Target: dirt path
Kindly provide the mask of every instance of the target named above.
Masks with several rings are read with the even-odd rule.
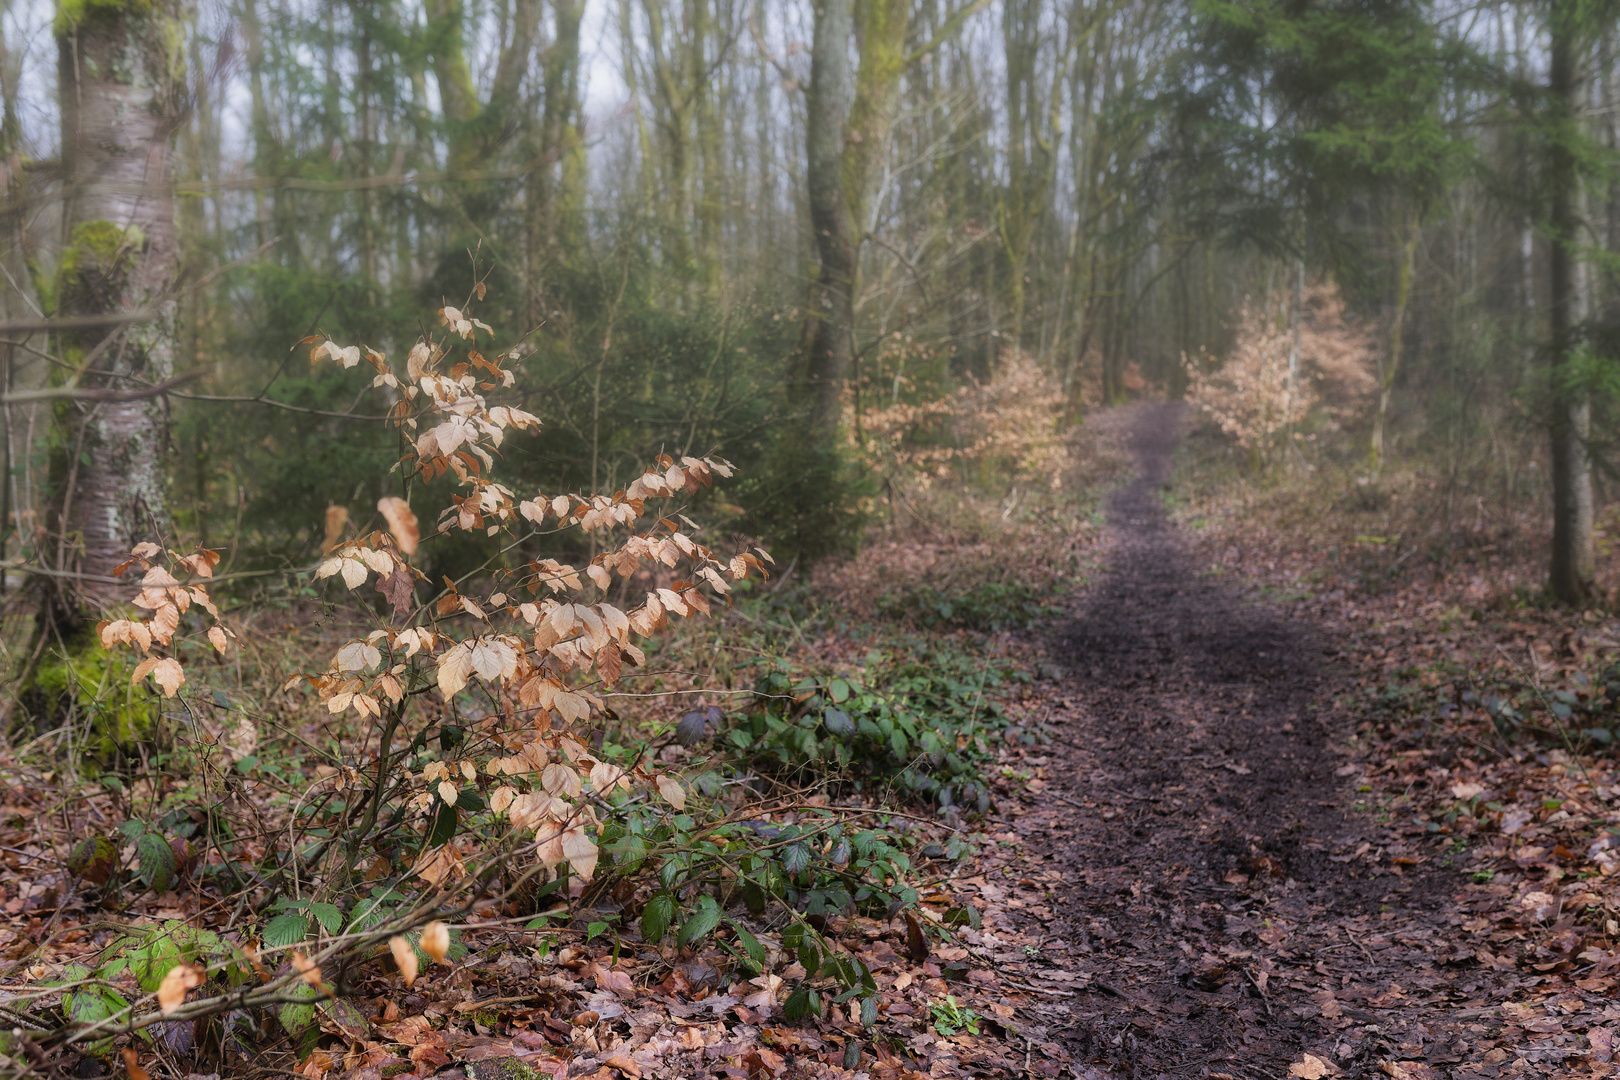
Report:
[[[1310,1050],[1346,1075],[1414,1077],[1507,1075],[1472,1051],[1490,1025],[1484,1005],[1512,993],[1514,974],[1481,968],[1459,951],[1463,879],[1431,857],[1377,864],[1359,857],[1389,840],[1390,826],[1351,811],[1350,768],[1334,750],[1349,722],[1330,705],[1347,672],[1335,669],[1333,644],[1196,567],[1159,501],[1182,415],[1174,404],[1131,409],[1129,441],[1140,471],[1109,503],[1110,542],[1105,574],[1078,598],[1079,608],[1060,636],[1069,674],[1058,754],[1067,782],[1055,797],[1074,807],[1072,818],[1043,844],[1065,869],[1071,890],[1058,904],[1068,915],[1053,935],[1066,945],[1082,984],[1068,1003],[1070,1048],[1081,1075],[1281,1077]]]

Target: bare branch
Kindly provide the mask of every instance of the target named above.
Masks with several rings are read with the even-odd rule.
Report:
[[[56,387],[17,391],[0,396],[0,404],[9,404],[48,400],[70,400],[121,403],[148,399],[167,393],[172,387],[196,380],[208,372],[204,369],[198,369],[160,382],[135,389],[121,390],[100,388]]]

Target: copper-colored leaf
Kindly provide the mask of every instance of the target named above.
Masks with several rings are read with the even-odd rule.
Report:
[[[1288,1073],[1289,1077],[1301,1080],[1320,1080],[1336,1071],[1331,1064],[1323,1059],[1305,1052],[1299,1062],[1295,1062],[1289,1066]]]
[[[322,981],[321,968],[300,951],[294,950],[291,955],[293,965],[304,982],[312,986],[320,986]]]
[[[414,590],[415,582],[413,576],[403,567],[396,567],[391,573],[379,577],[375,583],[375,588],[385,597],[395,615],[408,615],[414,608]]]
[[[610,642],[599,649],[595,657],[597,669],[607,684],[611,686],[618,682],[622,674],[623,656],[617,644]]]
[[[402,498],[395,496],[385,496],[378,501],[377,507],[387,521],[390,532],[400,552],[408,557],[414,554],[418,547],[420,536],[418,520],[408,503]]]
[[[610,1056],[602,1062],[605,1067],[618,1070],[626,1077],[638,1080],[642,1074],[639,1066],[631,1056],[622,1053]]]
[[[174,697],[180,686],[186,681],[183,669],[179,662],[172,658],[164,658],[158,662],[153,672],[153,677],[162,690],[165,697]]]
[[[905,918],[907,929],[907,953],[914,961],[921,962],[927,959],[929,955],[929,948],[920,924],[914,913],[906,911]]]
[[[395,935],[390,940],[390,950],[403,978],[407,989],[413,984],[418,974],[418,963],[415,951],[406,938]]]
[[[139,1065],[136,1050],[127,1047],[122,1050],[122,1055],[129,1080],[150,1080],[150,1074]]]
[[[203,981],[203,973],[185,962],[180,962],[170,969],[161,982],[157,992],[157,998],[161,1012],[167,1015],[179,1008],[189,990],[201,985]]]
[[[583,825],[575,824],[565,829],[561,837],[562,851],[576,875],[584,881],[588,881],[593,877],[599,856],[597,845],[586,835]]]
[[[660,774],[657,778],[656,783],[659,794],[678,811],[683,811],[686,803],[686,794],[684,788],[678,780],[667,774]]]
[[[437,963],[445,963],[450,943],[447,925],[435,919],[423,929],[421,939],[421,949]]]
[[[323,542],[323,552],[329,552],[337,546],[343,538],[349,518],[349,512],[347,507],[334,504],[328,506],[325,512],[325,536]]]
[[[256,943],[249,942],[241,946],[241,951],[243,955],[260,978],[262,982],[269,982],[273,976],[260,960]]]

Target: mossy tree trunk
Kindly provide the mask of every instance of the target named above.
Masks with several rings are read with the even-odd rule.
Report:
[[[1556,600],[1582,606],[1593,596],[1595,575],[1594,502],[1588,441],[1590,434],[1590,400],[1573,375],[1580,328],[1586,314],[1583,269],[1580,260],[1579,170],[1575,152],[1579,79],[1577,52],[1581,10],[1574,0],[1559,0],[1551,6],[1548,89],[1550,144],[1548,153],[1549,305],[1553,530],[1549,585]]]
[[[177,254],[170,161],[182,90],[184,33],[180,8],[170,0],[61,0],[54,25],[58,43],[62,162],[65,185],[64,242],[54,281],[54,314],[79,323],[59,335],[60,379],[81,389],[134,391],[172,376],[175,340]],[[163,455],[168,411],[163,397],[151,396],[135,400],[65,400],[57,408],[53,433],[51,543],[43,555],[59,569],[83,576],[56,578],[46,613],[57,632],[75,630],[114,593],[105,580],[134,544],[164,525]]]
[[[829,0],[817,9],[812,50],[811,79],[807,104],[807,181],[810,217],[821,266],[811,310],[808,350],[794,388],[794,405],[803,409],[810,440],[830,447],[836,435],[843,383],[851,365],[857,222],[853,221],[845,180],[845,124],[850,112],[849,75],[849,47],[854,29],[852,0]]]

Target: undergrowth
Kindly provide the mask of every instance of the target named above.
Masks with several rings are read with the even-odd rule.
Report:
[[[503,426],[516,438],[539,420],[487,402],[511,377],[472,347],[475,320],[446,307],[446,339],[418,344],[402,377],[375,351],[314,338],[316,360],[371,364],[379,384],[425,390],[397,401],[395,419],[409,426],[406,498],[384,499],[375,526],[329,517],[327,561],[285,584],[213,582],[216,553],[150,543],[131,554],[140,595],[98,629],[103,643],[142,656],[130,679],[62,680],[64,711],[43,734],[18,724],[5,764],[14,784],[71,780],[37,828],[63,861],[59,917],[72,895],[88,916],[74,929],[44,925],[9,970],[34,980],[7,1008],[27,1035],[0,1035],[0,1053],[105,1055],[156,1040],[174,1057],[217,1064],[282,1046],[303,1060],[341,1036],[357,981],[390,972],[408,986],[418,970],[466,956],[459,928],[470,920],[521,927],[543,961],[581,931],[624,947],[716,956],[740,980],[798,963],[779,1005],[789,1021],[842,1008],[869,1026],[876,1016],[876,984],[866,964],[840,942],[841,919],[905,919],[914,949],[980,919],[966,904],[937,918],[918,907],[919,893],[976,850],[975,824],[995,810],[988,780],[1000,746],[1046,738],[1005,708],[1007,692],[1030,677],[1002,647],[1003,633],[1043,619],[1055,590],[1077,578],[1086,554],[1066,532],[1088,512],[1054,497],[990,528],[1021,540],[942,576],[896,574],[878,544],[853,563],[898,586],[879,603],[858,609],[836,587],[773,579],[766,553],[738,541],[725,556],[699,542],[679,500],[727,473],[721,458],[663,459],[625,492],[520,499],[488,478]],[[474,571],[427,589],[415,563],[418,506],[441,478],[455,479],[439,532],[501,533],[504,545]],[[163,719],[110,748],[93,740],[104,717],[133,703]],[[78,943],[72,964],[29,964],[65,934]]]

